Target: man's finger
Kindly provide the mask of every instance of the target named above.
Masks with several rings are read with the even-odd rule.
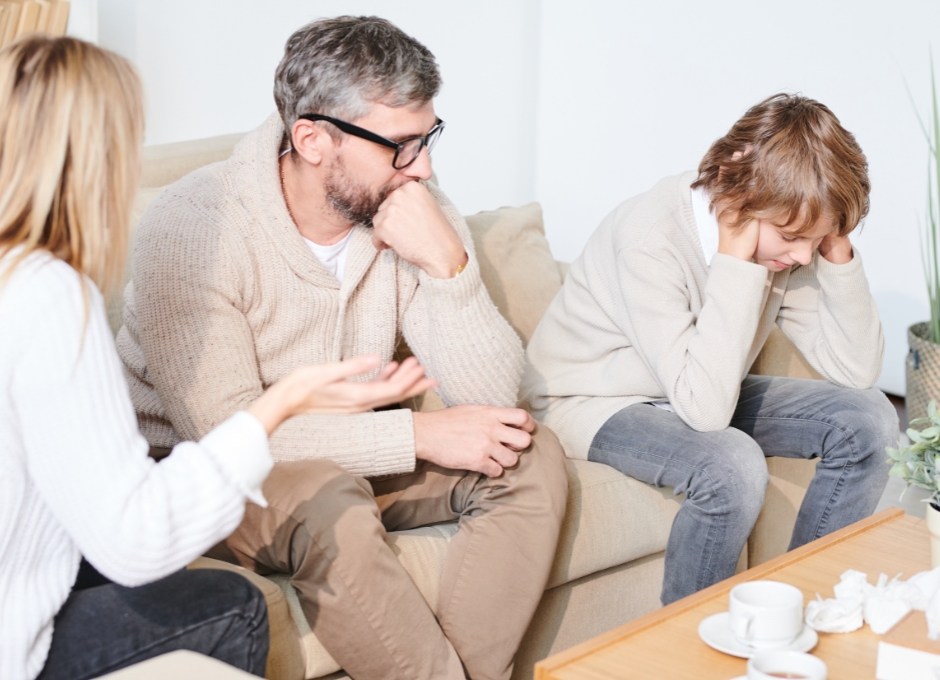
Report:
[[[502,467],[495,461],[491,458],[486,458],[479,467],[477,471],[491,478],[495,478],[501,476],[503,472]]]
[[[535,429],[535,422],[531,415],[525,410],[516,408],[501,408],[495,410],[497,419],[504,424],[518,428],[530,433]]]
[[[491,456],[502,468],[507,468],[515,466],[517,464],[519,457],[517,453],[502,446],[495,447]]]
[[[389,247],[378,235],[374,226],[372,233],[372,242],[374,247],[379,251],[385,250]]]
[[[502,428],[499,434],[499,441],[506,446],[516,451],[521,451],[529,447],[531,443],[531,435],[527,432],[518,428],[507,426]]]

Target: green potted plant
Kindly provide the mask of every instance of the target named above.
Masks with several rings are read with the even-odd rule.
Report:
[[[940,417],[935,400],[931,400],[926,407],[928,416],[912,420],[906,434],[911,442],[908,446],[900,442],[898,448],[887,447],[889,462],[892,466],[889,474],[900,477],[909,486],[915,486],[930,491],[929,503],[926,514],[926,519],[931,538],[931,549],[932,563],[934,567],[940,566]],[[927,425],[918,431],[914,426]]]
[[[930,314],[929,321],[914,324],[908,330],[909,351],[906,361],[906,397],[905,401],[908,417],[913,421],[928,417],[927,405],[931,400],[940,398],[940,147],[940,106],[938,102],[935,76],[931,57],[931,82],[932,106],[929,129],[918,115],[918,120],[929,144],[927,225],[921,245],[922,262],[928,291]]]

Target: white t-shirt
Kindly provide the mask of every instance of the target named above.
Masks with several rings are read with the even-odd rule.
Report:
[[[353,233],[351,228],[349,232],[341,241],[331,245],[320,245],[308,239],[303,238],[307,245],[323,266],[329,270],[337,279],[342,284],[344,276],[349,244]]]
[[[699,187],[691,190],[691,203],[694,217],[706,262],[709,266],[714,255],[718,252],[719,244],[719,228],[716,215],[712,211],[710,207],[710,198],[703,187]]]
[[[704,188],[700,187],[691,189],[691,205],[702,248],[706,263],[709,267],[714,255],[718,252],[719,242],[719,229],[716,215],[712,211],[710,205],[710,199]],[[666,400],[650,402],[654,406],[674,413],[673,406]]]

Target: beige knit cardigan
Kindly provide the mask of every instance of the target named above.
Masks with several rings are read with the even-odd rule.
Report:
[[[334,361],[370,352],[390,361],[402,333],[416,356],[440,383],[438,392],[445,404],[515,405],[523,361],[521,342],[490,300],[482,281],[468,228],[454,207],[432,183],[427,185],[462,240],[469,255],[469,264],[455,279],[436,280],[390,251],[376,252],[367,227],[354,227],[342,286],[305,245],[286,208],[279,181],[278,154],[284,130],[278,115],[274,115],[242,140],[229,160],[199,169],[169,187],[147,210],[138,228],[134,253],[134,279],[125,292],[125,317],[117,342],[141,430],[153,446],[171,446],[183,439],[198,440],[213,427],[253,401],[268,386],[299,365]],[[354,473],[367,476],[408,472],[414,468],[415,448],[412,415],[407,409],[343,416],[306,415],[293,418],[278,429],[270,441],[274,459],[330,458]]]
[[[623,202],[606,218],[591,237],[582,255],[573,263],[562,287],[530,340],[520,395],[536,417],[557,432],[570,458],[586,459],[594,435],[613,414],[633,404],[666,398],[686,424],[700,431],[720,430],[730,425],[741,383],[776,322],[816,370],[833,383],[852,388],[870,388],[880,374],[884,343],[878,312],[867,283],[857,248],[851,262],[837,266],[816,253],[811,264],[773,273],[762,266],[718,253],[707,266],[691,206],[690,189],[695,173],[664,179],[648,192]]]

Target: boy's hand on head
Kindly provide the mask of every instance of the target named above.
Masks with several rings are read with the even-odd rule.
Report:
[[[390,193],[373,218],[373,243],[377,249],[392,248],[402,259],[419,267],[434,278],[450,278],[454,276],[459,266],[467,263],[467,255],[462,243],[435,200],[426,187],[421,182],[408,182]]]
[[[749,262],[754,258],[757,248],[760,230],[759,221],[754,218],[741,227],[734,227],[732,220],[719,220],[719,245],[718,252]]]
[[[819,251],[822,256],[830,262],[834,264],[843,264],[847,263],[853,259],[853,252],[852,245],[848,236],[841,236],[836,232],[832,232],[824,237],[819,246]]]

